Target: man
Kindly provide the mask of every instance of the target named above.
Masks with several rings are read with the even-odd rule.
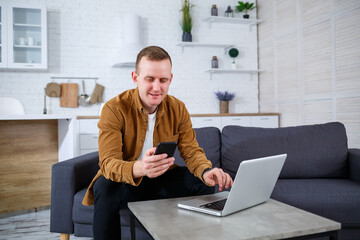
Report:
[[[128,202],[135,201],[187,196],[214,193],[214,185],[218,184],[220,191],[231,186],[233,182],[230,176],[218,168],[212,168],[211,162],[207,160],[203,151],[198,145],[195,134],[191,124],[190,116],[183,103],[174,97],[167,95],[173,76],[171,72],[171,58],[165,50],[156,46],[152,46],[142,49],[136,58],[136,69],[132,73],[132,78],[137,88],[122,93],[109,101],[104,105],[98,125],[99,129],[99,162],[100,170],[91,183],[83,201],[84,206],[94,204],[94,239],[121,239],[119,211],[127,207]],[[157,142],[177,142],[180,153],[186,163],[187,167],[177,167],[173,165],[175,159],[164,154],[154,155]]]

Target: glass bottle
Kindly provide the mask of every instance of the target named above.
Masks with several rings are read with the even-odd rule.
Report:
[[[217,5],[212,5],[211,12],[211,16],[218,16],[218,10],[216,6]]]
[[[211,64],[212,68],[218,68],[218,60],[216,56],[213,56],[212,59]]]

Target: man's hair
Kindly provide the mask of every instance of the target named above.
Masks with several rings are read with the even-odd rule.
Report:
[[[171,66],[172,64],[171,58],[170,56],[163,48],[156,46],[149,46],[141,50],[137,56],[135,69],[138,74],[138,67],[139,63],[143,57],[145,57],[150,60],[153,61],[159,61],[167,59],[169,59]]]

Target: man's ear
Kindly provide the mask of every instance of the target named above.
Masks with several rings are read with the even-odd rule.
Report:
[[[170,82],[170,84],[173,78],[173,73],[171,73]]]
[[[137,71],[132,71],[132,79],[135,84],[138,85],[138,76],[136,72]]]

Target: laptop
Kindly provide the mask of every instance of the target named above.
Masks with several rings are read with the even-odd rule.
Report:
[[[179,208],[200,212],[217,216],[225,216],[239,211],[268,201],[284,164],[287,154],[278,155],[242,161],[239,167],[232,187],[230,191],[224,191],[209,195],[198,196],[194,199],[177,203]]]

